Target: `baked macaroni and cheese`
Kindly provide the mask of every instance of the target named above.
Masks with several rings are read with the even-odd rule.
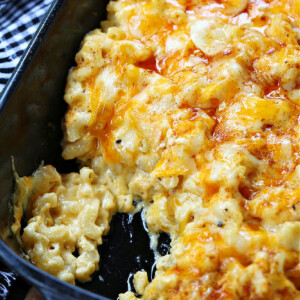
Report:
[[[109,222],[115,212],[135,213],[142,210],[151,238],[151,246],[155,250],[159,233],[165,232],[171,235],[171,252],[164,256],[156,255],[157,270],[151,283],[142,269],[133,277],[136,294],[129,292],[120,295],[120,300],[141,298],[146,299],[300,299],[300,54],[299,3],[280,0],[119,0],[108,3],[108,18],[101,27],[87,34],[76,57],[77,66],[69,72],[64,101],[69,105],[64,124],[63,159],[78,159],[81,163],[81,172],[61,175],[51,166],[42,166],[30,177],[17,178],[17,190],[15,196],[15,221],[13,229],[32,262],[44,270],[68,282],[89,281],[100,260],[97,248],[102,242],[102,238],[109,230]],[[28,222],[20,236],[23,210]],[[133,199],[141,199],[138,204],[133,203]],[[77,249],[79,256],[73,255]]]

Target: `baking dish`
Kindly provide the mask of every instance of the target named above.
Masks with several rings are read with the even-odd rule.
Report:
[[[120,213],[113,218],[111,231],[103,246],[99,249],[102,259],[99,272],[95,274],[93,282],[78,284],[85,289],[65,283],[35,267],[24,259],[24,255],[10,232],[10,227],[12,220],[12,207],[11,203],[14,186],[11,157],[13,157],[16,170],[20,176],[31,174],[43,161],[47,164],[52,164],[56,166],[59,172],[67,172],[79,170],[75,161],[64,161],[61,157],[60,141],[62,137],[61,122],[66,109],[63,97],[66,78],[68,71],[74,64],[74,58],[84,34],[94,28],[98,27],[101,20],[105,18],[105,10],[106,2],[97,0],[54,0],[32,41],[0,96],[0,139],[2,143],[0,154],[0,197],[1,201],[0,218],[0,257],[5,264],[39,290],[46,299],[107,299],[102,296],[114,298],[120,293],[130,289],[131,274],[140,269],[146,269],[150,274],[153,261],[153,254],[148,246],[149,239],[144,229],[139,214],[132,218]]]

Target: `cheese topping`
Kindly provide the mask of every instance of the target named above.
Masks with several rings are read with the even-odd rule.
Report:
[[[78,158],[84,166],[78,174],[59,175],[51,166],[41,167],[32,177],[19,179],[16,200],[14,232],[19,233],[23,202],[28,222],[21,237],[21,244],[36,265],[62,279],[73,283],[77,280],[86,281],[97,268],[99,260],[97,248],[102,242],[101,236],[108,232],[110,218],[116,211],[134,213],[133,198],[141,197],[146,223],[151,235],[166,231],[171,237],[171,253],[157,259],[155,279],[149,283],[145,272],[138,272],[134,278],[136,292],[144,299],[299,299],[300,280],[300,57],[299,2],[283,0],[203,0],[118,0],[108,3],[108,20],[102,23],[102,29],[96,29],[86,36],[76,57],[77,66],[70,71],[64,100],[70,105],[65,118],[65,131],[62,154],[64,159]],[[136,299],[132,292],[119,295],[121,299]],[[73,255],[76,249],[80,256]]]

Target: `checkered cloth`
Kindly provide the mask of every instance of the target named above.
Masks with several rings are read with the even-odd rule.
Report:
[[[10,77],[10,76],[31,39],[44,15],[52,1],[53,0],[14,0],[6,1],[0,0],[0,93],[4,86]],[[2,5],[3,1],[8,3]]]

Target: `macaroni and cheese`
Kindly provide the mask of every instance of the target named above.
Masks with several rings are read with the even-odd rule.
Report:
[[[51,166],[42,166],[30,177],[17,178],[14,232],[19,236],[21,244],[34,264],[59,278],[72,283],[76,280],[87,281],[97,268],[100,258],[96,248],[102,243],[102,236],[109,231],[109,223],[114,212],[133,213],[142,209],[155,251],[155,238],[161,232],[169,233],[172,241],[170,254],[163,256],[156,254],[156,276],[150,283],[146,273],[141,270],[133,277],[136,293],[128,292],[120,295],[121,300],[136,299],[137,294],[144,299],[300,299],[300,52],[299,3],[285,0],[119,0],[108,3],[108,17],[101,27],[87,34],[76,57],[77,66],[70,70],[64,99],[69,106],[64,122],[63,159],[80,159],[82,166],[79,173],[61,175]],[[23,208],[28,222],[20,236]],[[133,198],[142,200],[137,206],[133,206]]]

